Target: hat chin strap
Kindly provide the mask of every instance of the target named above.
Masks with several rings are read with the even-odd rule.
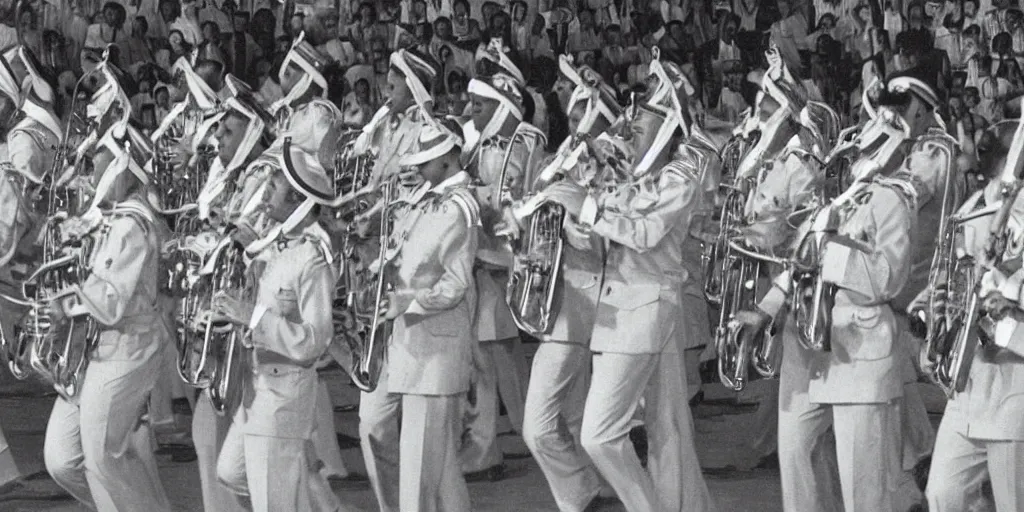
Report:
[[[308,198],[299,205],[285,221],[269,230],[267,234],[261,238],[249,244],[244,250],[251,255],[257,254],[263,250],[268,246],[282,234],[290,232],[301,223],[312,210],[316,203],[313,199]]]
[[[309,89],[313,82],[312,77],[308,74],[304,74],[302,78],[291,89],[282,99],[275,102],[276,108],[272,108],[271,110],[276,112],[279,108],[290,106],[295,101],[304,95]]]
[[[94,199],[87,210],[98,210],[100,204],[106,197],[115,181],[125,170],[129,170],[144,183],[148,183],[148,178],[142,168],[135,162],[130,153],[117,144],[115,140],[108,134],[100,143],[116,156],[104,171],[96,188]]]
[[[634,176],[640,176],[646,173],[655,162],[670,140],[676,128],[683,125],[682,120],[672,112],[663,112],[666,116],[659,129],[652,144],[643,157],[633,172]]]

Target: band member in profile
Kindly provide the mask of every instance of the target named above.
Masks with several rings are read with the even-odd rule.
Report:
[[[794,394],[782,403],[794,421],[782,422],[786,415],[780,414],[780,451],[785,507],[797,510],[832,510],[813,489],[802,491],[800,479],[820,469],[811,466],[812,455],[831,425],[834,432],[843,508],[848,511],[898,511],[896,483],[904,472],[902,461],[900,404],[904,391],[903,366],[908,355],[899,342],[900,324],[894,309],[896,300],[910,280],[916,258],[915,241],[921,234],[921,220],[928,205],[943,201],[946,179],[954,170],[955,153],[948,136],[933,136],[927,132],[939,101],[934,89],[923,79],[904,74],[890,77],[883,102],[897,114],[880,119],[894,119],[908,137],[885,150],[864,153],[866,167],[854,163],[854,185],[804,224],[810,231],[807,240],[824,240],[806,252],[802,245],[795,255],[797,268],[811,268],[836,288],[829,339],[831,351],[793,345],[805,363],[799,370],[808,373],[807,394]],[[741,311],[736,318],[756,332],[781,310],[787,294],[795,293],[789,270],[780,274],[755,313]],[[895,148],[912,146],[905,160]]]
[[[245,213],[234,221],[239,228],[234,235],[252,257],[248,275],[255,289],[254,297],[239,297],[224,289],[214,296],[214,308],[221,318],[248,332],[253,367],[243,392],[242,403],[225,438],[217,463],[217,478],[254,511],[303,510],[336,510],[341,506],[317,467],[318,457],[312,439],[315,423],[318,378],[315,365],[325,353],[333,337],[332,307],[337,277],[328,235],[318,222],[319,206],[333,201],[333,188],[317,157],[285,141],[278,152],[260,161],[269,174],[260,179],[258,172],[248,176],[259,181],[250,188],[247,182],[235,196],[245,202],[260,201],[264,208],[255,208],[271,222],[259,222]],[[263,193],[247,197],[250,191]]]
[[[589,248],[582,250],[565,243],[561,259],[561,290],[552,306],[555,315],[549,332],[540,336],[541,343],[534,357],[526,399],[523,438],[545,476],[559,509],[565,511],[582,511],[598,498],[602,485],[596,469],[580,444],[583,409],[590,380],[590,354],[589,345],[603,272],[603,249],[594,237]],[[603,137],[622,112],[613,92],[592,68],[576,68],[564,57],[559,63],[564,74],[574,79],[575,86],[568,104],[569,125],[572,136],[564,141],[556,153],[542,165],[534,186],[539,194],[564,195],[566,201],[574,197],[581,203],[589,188],[599,186],[600,179],[586,141]],[[522,237],[522,227],[529,219],[516,219],[514,226]],[[624,175],[629,171],[624,168],[619,171]]]
[[[697,460],[693,436],[693,420],[685,401],[679,398],[686,390],[686,379],[677,338],[683,314],[680,297],[686,280],[695,278],[684,272],[682,247],[689,236],[690,223],[703,195],[701,176],[690,167],[674,159],[675,149],[690,129],[681,70],[675,65],[652,61],[652,73],[656,78],[646,98],[637,102],[630,122],[630,149],[635,156],[630,178],[589,197],[581,207],[578,222],[568,222],[564,230],[569,241],[578,247],[587,247],[592,236],[608,244],[605,271],[591,344],[593,372],[582,425],[582,446],[629,511],[671,510],[706,511],[713,506]],[[651,446],[645,471],[629,441],[630,423],[642,399]],[[625,151],[604,151],[605,159],[625,160]]]
[[[401,159],[402,181],[417,192],[383,208],[394,212],[385,261],[374,262],[380,272],[385,272],[395,290],[387,295],[386,318],[395,321],[386,359],[376,390],[363,394],[360,406],[360,431],[364,458],[378,505],[383,512],[440,510],[458,512],[470,511],[469,495],[457,454],[462,434],[462,407],[471,376],[475,336],[472,329],[475,299],[473,267],[477,249],[479,210],[469,188],[470,178],[458,162],[463,143],[456,124],[445,121],[421,131],[416,151]]]
[[[399,163],[402,157],[415,151],[418,134],[425,128],[433,114],[434,99],[432,95],[440,67],[432,57],[410,49],[401,49],[391,54],[387,82],[387,102],[381,106],[364,128],[362,134],[355,144],[356,154],[373,154],[375,159],[368,187],[375,188],[382,182],[397,175],[400,169]]]
[[[471,80],[469,89],[472,105],[472,123],[480,133],[476,143],[463,151],[468,170],[480,181],[475,193],[481,208],[482,228],[477,267],[475,274],[478,298],[476,326],[481,358],[472,383],[474,400],[468,404],[465,442],[460,453],[464,472],[472,478],[485,475],[493,480],[503,475],[503,454],[497,443],[499,411],[499,395],[507,410],[514,429],[521,432],[524,412],[526,364],[518,329],[505,298],[512,255],[504,239],[497,235],[496,227],[503,219],[504,203],[524,194],[546,145],[546,137],[539,129],[524,121],[525,107],[521,74],[509,61],[493,74]]]
[[[258,105],[253,97],[244,91],[225,100],[222,105],[222,111],[217,116],[214,135],[218,148],[217,160],[213,163],[209,178],[198,199],[199,214],[201,218],[223,222],[223,207],[228,193],[242,171],[269,147],[272,117]],[[205,509],[226,512],[246,510],[231,491],[217,480],[217,461],[226,436],[239,405],[239,395],[233,396],[236,400],[228,404],[222,414],[217,413],[207,392],[201,392],[196,401],[192,424],[192,435],[196,451]]]
[[[48,173],[54,151],[62,136],[56,97],[42,98],[55,91],[43,76],[36,76],[33,81],[44,80],[36,87],[22,88],[29,67],[20,65],[17,73],[11,63],[21,64],[19,51],[30,55],[27,49],[16,47],[0,58],[0,125],[0,174],[4,182],[0,187],[0,204],[3,210],[0,216],[5,221],[0,224],[0,290],[11,296],[20,296],[22,282],[28,270],[37,263],[38,247],[24,237],[40,219],[34,213],[26,210],[27,205],[21,198],[40,185],[40,179]],[[68,498],[67,494],[45,479],[50,489],[43,488],[34,480],[26,479],[17,464],[8,441],[0,428],[0,501]],[[13,336],[14,325],[26,309],[0,301],[0,328],[5,336]],[[18,104],[24,105],[20,115]]]
[[[157,268],[162,242],[170,233],[146,195],[152,179],[145,166],[153,154],[148,139],[126,125],[126,118],[99,137],[93,160],[95,198],[84,216],[63,221],[63,234],[92,238],[94,246],[88,259],[89,275],[84,281],[58,294],[49,303],[49,313],[55,325],[89,315],[99,326],[99,336],[75,402],[57,398],[46,431],[44,458],[48,473],[83,505],[99,511],[142,510],[171,511],[171,506],[160,481],[151,446],[151,431],[143,417],[165,358],[163,354],[170,337],[157,302]]]
[[[990,318],[979,319],[979,338],[967,342],[977,344],[965,389],[948,400],[936,440],[926,491],[928,510],[939,512],[987,509],[981,502],[988,501],[980,489],[985,481],[991,481],[994,510],[1018,510],[1024,507],[1024,482],[1017,478],[1024,463],[1024,422],[1019,413],[1022,405],[1019,398],[1024,391],[1020,375],[1024,374],[1024,331],[1020,329],[1021,285],[1024,280],[1020,267],[1021,231],[1024,222],[1022,196],[1015,197],[1005,231],[1009,243],[990,271],[980,266],[987,261],[991,239],[993,214],[966,221],[962,226],[962,234],[954,239],[956,254],[974,258],[978,265],[974,272],[987,272],[981,279],[982,312]],[[1000,191],[1004,184],[999,175],[1006,165],[1012,165],[1009,154],[1022,142],[1013,136],[1019,120],[996,123],[985,132],[978,144],[979,168],[988,174],[988,186],[969,197],[957,215],[968,216],[986,209],[991,210],[1001,204]],[[974,290],[947,290],[947,283],[941,282],[933,289],[925,289],[911,307],[911,314],[941,312],[954,293],[970,293]]]

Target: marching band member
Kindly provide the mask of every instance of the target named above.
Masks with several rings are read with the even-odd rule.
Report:
[[[553,307],[558,313],[549,332],[543,336],[534,358],[526,397],[523,438],[545,476],[559,509],[563,511],[583,511],[597,498],[602,486],[597,471],[580,444],[583,408],[590,380],[590,354],[589,345],[603,272],[603,249],[595,237],[587,250],[578,250],[567,243],[563,248],[561,263],[561,290]],[[564,56],[560,61],[563,73],[577,80],[567,109],[572,137],[568,138],[542,168],[534,186],[541,187],[539,194],[556,194],[561,189],[581,203],[587,187],[598,185],[591,182],[599,179],[590,161],[586,141],[602,137],[619,117],[621,110],[616,101],[614,92],[589,68],[574,69]]]
[[[387,78],[388,100],[374,115],[364,128],[355,146],[355,153],[360,154],[373,153],[375,160],[368,187],[375,189],[384,181],[398,175],[401,157],[415,151],[418,133],[423,130],[432,114],[434,101],[431,94],[440,68],[433,58],[411,49],[399,49],[390,55],[390,67]]]
[[[772,123],[763,131],[774,134],[786,145],[772,156],[744,209],[748,225],[743,228],[746,242],[760,251],[776,254],[790,243],[794,230],[788,226],[788,216],[798,210],[808,206],[815,196],[823,193],[824,171],[818,163],[825,159],[838,135],[838,118],[823,104],[807,101],[802,85],[790,75],[781,60],[774,60],[772,69],[762,75],[762,85],[756,111],[762,123]],[[807,383],[806,372],[802,372],[804,357],[797,342],[797,331],[793,322],[787,322],[776,335],[781,337],[782,357],[777,385],[771,382],[767,395],[763,396],[757,413],[758,423],[768,426],[752,440],[753,460],[762,459],[758,463],[763,465],[767,456],[777,451],[781,426],[799,420],[802,409],[792,407],[792,403],[799,403],[806,397]],[[799,486],[802,492],[818,496],[817,503],[829,503],[820,510],[831,510],[839,506],[838,477],[834,455],[831,450],[818,450],[811,455],[818,470],[793,480],[784,479],[783,488],[789,485]],[[781,269],[772,267],[771,277],[777,276]]]
[[[966,388],[948,401],[936,439],[926,491],[928,509],[934,512],[973,510],[981,497],[980,488],[986,479],[991,481],[995,510],[1020,510],[1024,505],[1024,484],[1018,476],[1024,467],[1024,422],[1021,418],[1019,398],[1024,390],[1020,376],[1024,373],[1024,350],[1021,346],[1022,337],[1017,321],[1021,300],[1022,273],[1011,269],[1020,265],[1020,234],[1024,219],[1024,197],[1018,194],[1014,200],[1006,232],[1009,242],[1004,253],[998,256],[994,267],[982,280],[983,309],[995,323],[995,330],[978,329],[989,342],[975,349]],[[991,179],[986,187],[967,200],[957,215],[966,215],[999,206],[1002,182],[998,175],[1011,158],[1019,159],[1020,135],[1013,135],[1018,121],[996,123],[984,135],[979,145],[979,169],[985,170]],[[956,258],[973,257],[978,266],[975,272],[985,272],[981,266],[987,259],[993,216],[989,215],[963,222],[962,234],[956,237]],[[927,299],[944,301],[927,288],[919,296],[910,312],[927,311]],[[946,294],[944,282],[935,291]]]
[[[467,403],[467,432],[460,454],[463,470],[473,478],[482,474],[494,480],[502,477],[503,454],[497,443],[499,411],[499,395],[506,408],[514,430],[522,433],[525,395],[526,362],[517,326],[505,298],[511,254],[503,239],[495,234],[495,227],[502,221],[503,201],[512,199],[510,191],[525,190],[524,184],[529,182],[545,145],[546,137],[539,129],[521,120],[524,116],[521,75],[510,61],[491,77],[473,79],[468,88],[472,103],[472,123],[480,132],[477,142],[463,151],[469,170],[483,185],[476,188],[477,199],[481,207],[483,228],[475,272],[478,300],[475,329],[481,347],[479,366],[472,383],[475,400]]]
[[[916,258],[915,245],[918,236],[933,237],[918,223],[918,215],[931,201],[941,201],[945,176],[954,171],[942,163],[944,140],[929,137],[926,133],[938,102],[934,89],[924,80],[903,74],[889,78],[888,89],[895,92],[887,98],[896,114],[884,114],[916,143],[904,161],[898,152],[862,156],[873,170],[857,176],[855,185],[811,219],[812,235],[824,238],[821,252],[799,265],[814,265],[825,281],[837,287],[830,334],[831,351],[817,351],[788,345],[783,353],[800,356],[802,365],[784,363],[783,374],[806,375],[806,390],[790,394],[781,401],[779,450],[785,508],[795,510],[836,510],[838,505],[829,501],[828,491],[804,488],[813,473],[823,471],[812,462],[830,425],[833,431],[844,510],[898,511],[896,487],[903,470],[899,445],[901,428],[900,405],[904,390],[903,373],[908,351],[900,345],[899,323],[892,304],[909,281]],[[757,313],[740,312],[737,319],[760,330],[782,308],[791,287],[789,270],[777,276],[775,285],[761,301]],[[894,162],[904,165],[887,176],[877,173],[897,167]]]
[[[319,205],[329,204],[333,198],[332,184],[316,157],[286,140],[278,152],[270,152],[253,165],[263,165],[271,174],[255,188],[263,197],[242,198],[244,202],[262,199],[273,226],[268,232],[252,232],[260,226],[245,224],[247,217],[235,221],[241,228],[233,236],[253,255],[249,277],[255,280],[255,300],[219,292],[214,299],[214,307],[225,320],[247,330],[252,350],[252,372],[243,392],[242,402],[225,437],[217,465],[217,478],[254,511],[305,510],[338,510],[341,506],[317,466],[318,456],[312,440],[316,414],[318,377],[315,364],[325,354],[334,334],[331,313],[337,275],[327,234],[317,221]],[[241,194],[249,194],[249,187],[242,187]]]
[[[305,37],[304,33],[300,33],[287,53],[279,71],[279,81],[286,95],[269,108],[277,120],[274,130],[278,136],[273,145],[279,145],[289,139],[292,145],[318,157],[322,166],[330,165],[336,148],[329,143],[328,136],[336,132],[342,121],[342,114],[336,105],[330,101],[330,94],[334,93],[331,80],[340,71],[330,58],[315,49]],[[324,464],[324,473],[332,477],[344,478],[349,474],[342,461],[333,419],[334,408],[325,381],[321,377],[318,381],[317,402],[317,424],[314,430],[314,443],[317,453]],[[319,371],[330,365],[331,358],[326,356],[316,365]]]
[[[616,186],[584,201],[579,223],[566,223],[566,238],[579,248],[588,247],[590,236],[603,240],[607,248],[605,272],[591,343],[593,372],[582,425],[582,446],[629,511],[673,510],[706,511],[713,506],[697,460],[690,410],[678,396],[687,386],[677,338],[683,314],[680,296],[686,281],[694,278],[685,271],[682,248],[689,235],[690,223],[703,197],[701,178],[693,169],[673,159],[676,146],[689,129],[679,69],[672,65],[668,71],[660,61],[652,61],[652,74],[658,79],[647,99],[640,102],[630,123],[632,152],[636,155],[631,175]],[[642,398],[645,402],[646,423],[652,448],[648,455],[648,472],[642,466],[628,438],[632,418]],[[611,158],[624,159],[626,154],[618,150]]]
[[[157,273],[150,271],[157,267],[162,240],[170,233],[152,205],[148,202],[146,189],[152,178],[144,166],[153,155],[149,140],[127,125],[124,120],[99,138],[97,153],[92,160],[96,170],[92,180],[96,195],[90,208],[82,218],[65,220],[66,232],[75,232],[93,238],[95,245],[89,262],[90,274],[80,285],[73,286],[50,300],[49,313],[57,324],[66,318],[89,315],[100,325],[99,341],[90,358],[90,363],[75,402],[57,398],[47,428],[44,449],[45,466],[53,478],[80,502],[98,511],[143,510],[172,510],[158,476],[150,439],[150,430],[142,418],[157,380],[169,336],[157,301]],[[100,213],[100,205],[113,205],[109,213]]]
[[[462,403],[470,381],[475,337],[472,329],[475,299],[473,264],[477,251],[479,217],[478,206],[468,188],[470,177],[460,166],[461,137],[455,133],[457,125],[440,124],[424,129],[419,136],[418,150],[399,161],[404,170],[400,179],[408,184],[422,182],[396,213],[385,262],[376,262],[381,272],[393,272],[394,291],[388,295],[386,317],[395,320],[387,357],[376,391],[363,394],[360,409],[360,429],[364,458],[379,507],[384,512],[454,511],[470,511],[469,493],[456,456],[462,431]]]
[[[28,89],[32,99],[25,98],[25,104],[31,104],[23,119],[17,115],[18,103],[22,101],[22,80],[16,75],[4,56],[0,56],[4,61],[0,66],[0,151],[0,166],[4,181],[9,184],[0,187],[0,204],[12,210],[3,212],[2,218],[10,224],[0,227],[0,247],[12,246],[1,251],[7,256],[0,258],[0,287],[15,297],[26,266],[24,261],[16,264],[13,260],[23,233],[30,228],[29,221],[17,221],[22,203],[17,197],[25,192],[24,186],[35,182],[48,172],[54,147],[60,138],[60,123],[52,108],[40,105],[39,92],[44,96],[53,92],[53,88],[38,76],[32,79],[39,84]],[[40,488],[34,482],[24,479],[1,428],[0,431],[0,502],[28,499],[50,499],[68,497],[65,492],[56,493]],[[12,335],[14,322],[25,309],[0,302],[0,328],[6,336]],[[17,48],[9,52],[12,60],[18,57],[17,53],[24,50]],[[13,180],[21,181],[22,187],[13,186]],[[49,126],[57,125],[56,137]]]
[[[209,179],[198,199],[198,207],[202,218],[209,219],[211,215],[222,216],[227,176],[235,177],[270,146],[270,130],[273,120],[251,95],[241,93],[226,99],[223,104],[224,109],[217,117],[217,127],[214,135],[219,149],[217,159],[211,168]],[[222,415],[218,415],[208,394],[203,392],[196,401],[192,424],[192,436],[196,451],[205,509],[220,512],[240,511],[245,510],[230,490],[217,481],[217,461],[227,433],[240,403],[236,402],[230,403]]]

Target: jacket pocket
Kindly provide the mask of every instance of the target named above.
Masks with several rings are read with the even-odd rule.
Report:
[[[632,311],[656,302],[660,299],[663,287],[659,284],[631,285],[620,283],[612,283],[606,285],[602,298],[602,302],[619,310]]]
[[[835,306],[833,310],[833,327],[832,331],[834,350],[845,351],[850,360],[871,361],[880,360],[891,356],[895,345],[892,313],[882,306]]]
[[[460,329],[469,329],[469,326],[462,322],[456,320],[453,315],[441,313],[427,316],[419,323],[425,329],[432,335],[442,337],[454,337],[458,335]]]

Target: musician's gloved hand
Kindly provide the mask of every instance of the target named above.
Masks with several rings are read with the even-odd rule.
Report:
[[[745,326],[749,327],[754,332],[762,330],[770,324],[772,317],[760,309],[756,308],[752,310],[745,310],[737,311],[731,320]]]
[[[909,325],[911,333],[918,338],[924,338],[927,333],[927,327],[929,318],[931,290],[926,293],[921,293],[911,302],[906,311],[909,317]]]
[[[568,243],[577,250],[586,251],[592,249],[591,240],[592,231],[590,227],[578,223],[568,218],[563,224],[563,236]]]
[[[501,213],[502,219],[495,226],[495,234],[499,236],[505,236],[514,239],[518,239],[522,233],[522,227],[514,214],[513,207],[509,207],[503,208]]]
[[[53,324],[62,323],[67,317],[67,309],[65,305],[65,297],[53,299],[46,303],[43,313],[48,316]]]
[[[781,215],[768,218],[760,219],[746,226],[740,228],[740,234],[751,247],[763,251],[770,251],[783,243],[791,235],[793,231],[786,222],[786,217]]]
[[[1002,319],[1016,307],[1016,303],[1008,299],[999,292],[992,292],[985,296],[981,307],[984,312],[994,320],[998,321]]]
[[[415,297],[415,292],[412,290],[389,291],[386,299],[386,305],[384,317],[388,320],[393,320],[408,310]]]
[[[255,305],[248,301],[238,299],[233,297],[223,290],[215,294],[213,298],[213,309],[215,313],[214,321],[227,321],[240,326],[247,326],[251,321]]]

